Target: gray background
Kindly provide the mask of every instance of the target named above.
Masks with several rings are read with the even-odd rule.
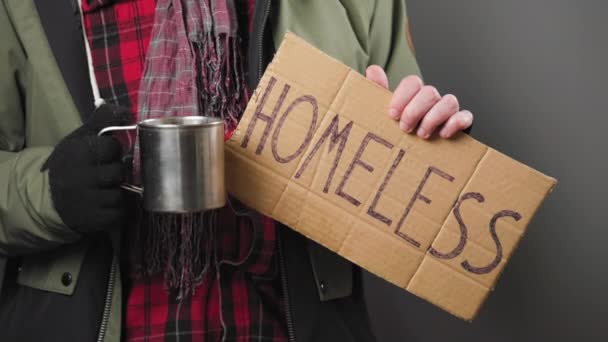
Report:
[[[473,137],[558,179],[560,183],[539,212],[477,319],[472,323],[463,322],[428,303],[373,276],[366,276],[367,298],[373,326],[380,341],[600,341],[608,341],[608,247],[608,179],[608,164],[606,134],[608,127],[608,1],[524,0],[495,1],[481,0],[408,0],[408,10],[417,56],[427,83],[435,85],[443,92],[456,94],[464,106],[476,114]]]

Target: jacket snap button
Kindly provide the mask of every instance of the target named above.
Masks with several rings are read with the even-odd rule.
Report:
[[[322,293],[325,293],[326,291],[326,286],[324,282],[322,280],[319,284],[319,287]]]
[[[67,287],[67,286],[71,285],[72,281],[72,277],[71,273],[67,272],[66,272],[62,274],[61,280],[62,284]]]

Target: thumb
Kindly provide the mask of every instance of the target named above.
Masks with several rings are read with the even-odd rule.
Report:
[[[111,126],[116,126],[127,125],[131,123],[133,119],[133,116],[131,112],[128,108],[109,104],[103,104],[94,110],[91,116],[84,125],[88,131],[96,133],[105,128]]]
[[[380,66],[376,65],[370,65],[366,70],[366,77],[372,81],[385,88],[388,89],[389,84],[387,76],[385,72]]]

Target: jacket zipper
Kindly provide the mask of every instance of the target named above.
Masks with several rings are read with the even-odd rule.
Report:
[[[266,0],[263,16],[261,24],[262,26],[260,32],[262,33],[259,35],[257,49],[258,47],[258,73],[257,77],[259,81],[262,76],[263,62],[263,45],[264,33],[267,20],[268,16],[270,10],[271,0]]]
[[[278,252],[280,271],[280,277],[283,293],[284,308],[285,312],[287,327],[288,338],[290,342],[296,342],[295,336],[292,313],[290,304],[289,300],[288,285],[288,281],[286,271],[286,266],[284,258],[282,242],[279,232],[277,229],[278,240],[277,238],[278,248]]]
[[[109,319],[112,300],[115,280],[116,274],[117,262],[115,254],[112,259],[112,260],[107,288],[102,319],[97,340],[97,342],[103,342],[107,328],[108,323]]]
[[[283,294],[284,307],[286,319],[288,338],[289,342],[296,342],[292,313],[289,299],[288,286],[288,282],[282,244],[280,236],[278,236],[278,252],[280,272],[280,277]],[[271,1],[267,0],[265,6],[261,26],[261,33],[259,36],[257,44],[258,54],[258,73],[257,77],[259,81],[262,77],[263,61],[263,44],[265,27],[267,21],[271,3]],[[278,229],[276,234],[280,235]]]

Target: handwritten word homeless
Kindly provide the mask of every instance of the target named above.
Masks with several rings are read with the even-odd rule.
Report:
[[[230,192],[244,203],[274,218],[362,267],[464,319],[472,319],[492,288],[538,207],[555,184],[555,180],[511,159],[463,134],[451,140],[434,139],[425,141],[404,133],[385,115],[391,94],[289,33],[264,76],[235,134],[227,145],[228,178],[238,180],[227,186]]]

